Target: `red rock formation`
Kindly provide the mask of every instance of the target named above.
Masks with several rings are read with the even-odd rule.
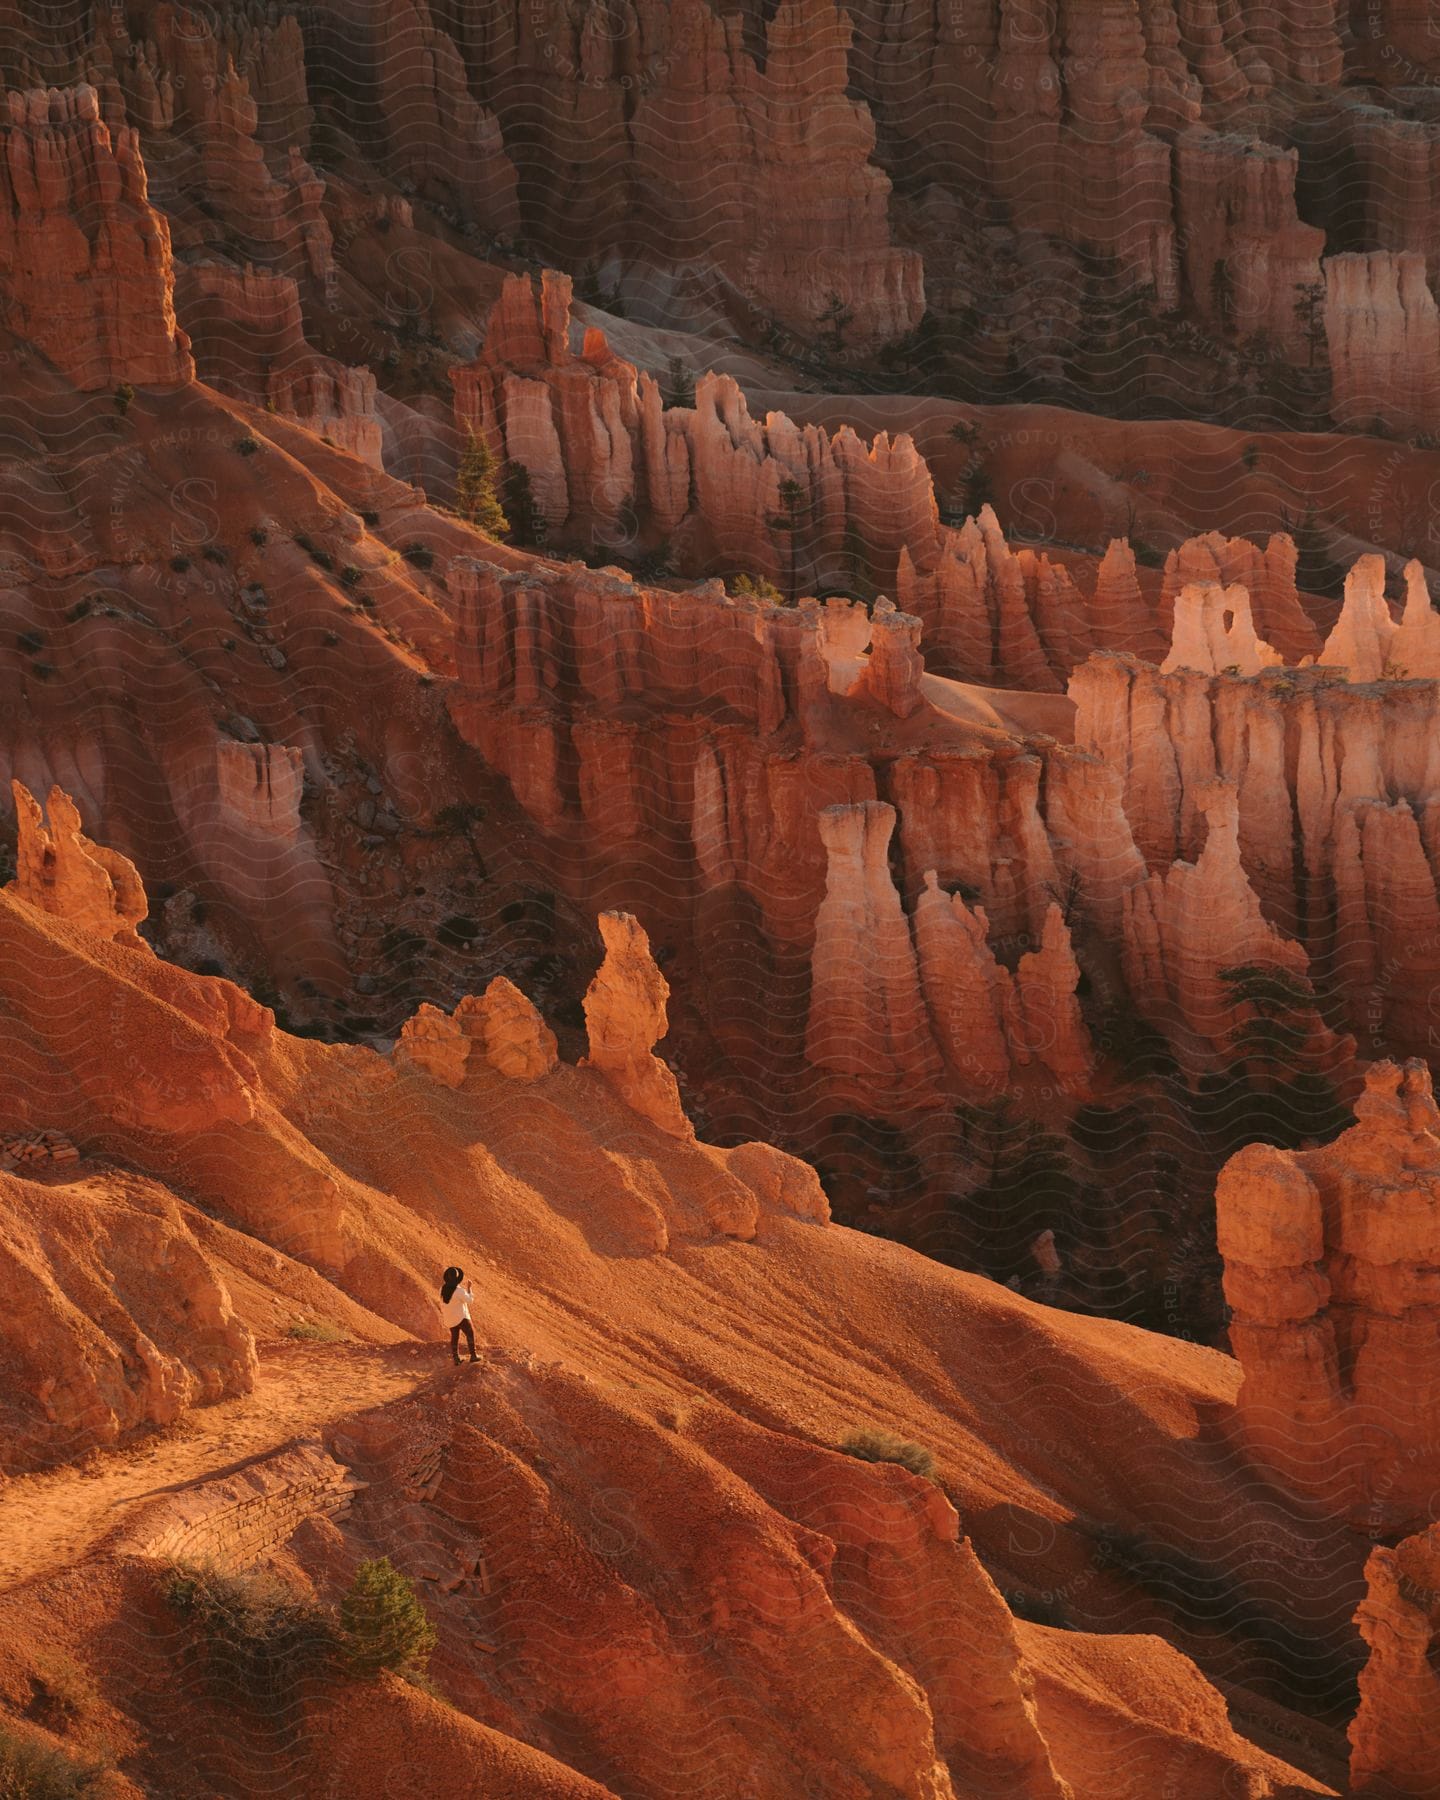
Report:
[[[1052,1073],[1064,1091],[1083,1097],[1094,1070],[1095,1057],[1076,996],[1080,975],[1069,933],[1059,906],[1053,903],[1048,908],[1039,947],[1019,957],[1011,992],[1008,1025],[1018,1063],[1039,1062]]]
[[[602,912],[599,922],[606,957],[587,991],[584,1003],[589,1045],[588,1065],[602,1072],[629,1106],[671,1135],[693,1139],[694,1130],[684,1112],[673,1071],[653,1053],[653,1045],[666,1034],[669,987],[651,955],[647,935],[631,914]]]
[[[1440,318],[1427,280],[1424,256],[1416,252],[1377,251],[1366,255],[1339,255],[1326,260],[1325,323],[1333,385],[1332,412],[1337,424],[1366,430],[1377,424],[1401,432],[1431,431],[1440,419]]]
[[[808,336],[834,293],[851,316],[844,341],[871,349],[905,335],[925,310],[920,259],[890,244],[887,209],[890,182],[870,160],[875,134],[868,110],[847,92],[848,15],[832,0],[785,0],[759,28],[763,59],[752,57],[741,19],[698,0],[640,0],[610,21],[570,8],[513,1],[480,19],[452,7],[452,27],[477,89],[501,120],[511,154],[524,173],[522,196],[527,231],[559,257],[603,261],[637,311],[653,316],[768,315]]]
[[[1281,653],[1257,638],[1248,592],[1241,586],[1222,587],[1214,583],[1197,583],[1184,586],[1175,597],[1173,635],[1170,652],[1160,667],[1162,675],[1181,669],[1206,674],[1230,673],[1248,676],[1257,674],[1263,668],[1281,665]]]
[[[1433,206],[1440,170],[1440,137],[1433,123],[1402,102],[1392,110],[1363,90],[1341,90],[1304,120],[1301,151],[1311,167],[1307,198],[1315,221],[1343,233],[1347,244],[1396,253],[1419,252],[1425,259],[1431,289],[1440,277],[1440,239]],[[1426,79],[1402,44],[1423,42],[1425,56],[1433,63],[1436,51],[1429,17],[1391,22],[1381,39],[1381,17],[1408,7],[1409,0],[1396,7],[1381,1],[1354,24],[1358,49],[1369,64],[1367,75],[1379,83],[1403,87],[1408,81]],[[1383,52],[1374,57],[1374,48],[1382,42]]]
[[[1351,1747],[1350,1773],[1354,1793],[1425,1797],[1440,1789],[1440,1743],[1435,1724],[1440,1685],[1435,1666],[1440,1627],[1440,1526],[1432,1525],[1393,1546],[1376,1546],[1366,1564],[1367,1594],[1355,1617],[1370,1654],[1360,1677],[1360,1705],[1348,1731]]]
[[[379,470],[383,467],[381,425],[375,414],[376,378],[368,369],[317,365],[303,371],[289,369],[270,378],[268,396],[278,410]]]
[[[1317,660],[1322,665],[1342,667],[1353,682],[1373,682],[1391,673],[1391,649],[1398,631],[1385,597],[1386,563],[1382,555],[1368,555],[1357,560],[1346,577],[1343,609]]]
[[[464,1081],[470,1050],[470,1040],[460,1020],[427,1003],[422,1005],[403,1027],[394,1049],[397,1063],[410,1065],[446,1087],[458,1088]]]
[[[1324,1148],[1289,1153],[1264,1145],[1250,1145],[1225,1165],[1217,1191],[1217,1217],[1233,1348],[1246,1374],[1238,1402],[1248,1440],[1292,1488],[1377,1535],[1427,1522],[1439,1469],[1436,1447],[1440,1384],[1434,1341],[1436,1235],[1434,1195],[1440,1180],[1440,1118],[1424,1064],[1373,1064],[1355,1108],[1356,1124]]]
[[[490,230],[509,233],[518,229],[516,174],[494,113],[477,101],[468,84],[464,63],[451,36],[437,26],[425,0],[367,0],[360,6],[317,5],[308,9],[306,44],[335,91],[354,93],[362,102],[365,127],[378,133],[380,151],[395,171],[433,199],[449,203]]]
[[[452,370],[457,427],[484,434],[496,455],[525,465],[538,504],[550,525],[597,544],[618,542],[639,532],[669,540],[687,569],[749,570],[786,583],[793,595],[816,584],[839,585],[855,579],[857,554],[881,587],[893,586],[902,551],[925,555],[936,541],[938,515],[929,471],[909,436],[877,433],[867,449],[853,430],[798,429],[781,413],[752,421],[737,383],[728,376],[706,374],[697,382],[694,408],[664,408],[657,382],[611,352],[603,331],[588,329],[579,356],[569,350],[570,279],[546,270],[538,296],[528,275],[507,277],[476,363]],[[786,482],[799,484],[793,505],[781,493]]]
[[[941,1070],[924,1003],[909,926],[889,871],[888,850],[896,819],[895,808],[876,801],[825,809],[818,820],[827,855],[826,893],[816,919],[806,1051],[809,1062],[878,1092],[890,1087],[918,1093],[934,1082]]]
[[[1241,867],[1269,922],[1300,939],[1313,967],[1335,982],[1348,1001],[1351,1026],[1378,1055],[1389,1045],[1418,1050],[1428,1046],[1430,1000],[1440,980],[1440,908],[1436,899],[1431,736],[1436,694],[1427,682],[1353,685],[1327,671],[1269,669],[1256,679],[1175,672],[1165,675],[1125,659],[1096,657],[1072,677],[1077,744],[1110,762],[1124,785],[1124,810],[1137,844],[1153,869],[1199,854],[1202,800],[1217,775],[1236,784]],[[1356,645],[1345,654],[1377,660],[1388,615],[1363,564],[1353,579],[1345,633]]]
[[[482,998],[466,997],[456,1007],[456,1016],[471,1039],[479,1042],[489,1066],[513,1080],[533,1081],[553,1072],[557,1065],[556,1040],[531,1001],[507,979],[498,976],[491,981]]]
[[[1406,599],[1400,624],[1388,646],[1390,672],[1397,678],[1440,678],[1440,620],[1433,609],[1423,566],[1413,558],[1405,567]]]
[[[1303,363],[1310,351],[1305,325],[1296,305],[1301,295],[1321,285],[1325,232],[1300,220],[1295,199],[1298,152],[1198,128],[1181,134],[1175,144],[1177,211],[1187,288],[1193,306],[1218,330],[1244,340],[1260,337],[1289,359]]]
[[[307,354],[299,289],[293,278],[247,267],[241,271],[216,262],[183,265],[176,273],[175,302],[177,316],[191,340],[199,376],[223,391],[258,401],[265,396],[271,370],[291,366]]]
[[[48,798],[49,829],[38,803],[20,781],[11,781],[18,822],[16,877],[3,891],[43,911],[78,924],[107,939],[130,948],[150,950],[135,928],[147,916],[148,904],[139,873],[127,857],[89,840],[81,831],[79,810],[62,790],[53,787]]]
[[[558,1065],[555,1038],[530,1000],[503,976],[492,979],[483,996],[466,996],[457,1003],[452,1016],[430,1004],[423,1004],[404,1026],[393,1050],[398,1062],[411,1065],[445,1086],[458,1089],[465,1081],[473,1048],[478,1046],[480,1062],[514,1080],[530,1082],[552,1073]]]
[[[260,11],[214,20],[187,6],[162,3],[150,10],[147,39],[138,44],[121,32],[95,50],[112,68],[110,84],[125,111],[145,133],[163,130],[173,140],[166,156],[167,185],[188,187],[228,226],[245,257],[277,267],[292,276],[328,284],[334,277],[332,233],[322,207],[324,184],[302,155],[310,123],[302,36],[295,18],[275,19]]]
[[[1247,591],[1259,637],[1275,645],[1285,661],[1296,665],[1319,650],[1320,636],[1301,604],[1296,587],[1297,551],[1289,534],[1270,534],[1263,552],[1251,541],[1210,532],[1186,540],[1166,558],[1160,609],[1162,619],[1183,586],[1210,581],[1224,587],[1239,586]],[[1111,641],[1102,647],[1142,651],[1134,644]]]
[[[75,387],[91,390],[125,382],[141,386],[175,386],[194,375],[188,341],[176,323],[172,300],[172,266],[168,226],[150,205],[137,134],[132,130],[110,131],[101,121],[96,91],[85,85],[68,90],[8,95],[6,120],[0,126],[5,186],[0,191],[0,275],[9,328],[36,345]]]
[[[1222,969],[1253,964],[1282,969],[1302,979],[1309,971],[1304,947],[1280,935],[1266,919],[1240,860],[1238,798],[1233,784],[1218,782],[1197,797],[1208,826],[1204,847],[1195,863],[1178,860],[1126,894],[1124,932],[1127,982],[1138,1010],[1165,1027],[1185,1063],[1194,1069],[1228,1066],[1233,1056],[1230,1037],[1239,1019],[1229,990],[1220,978]]]

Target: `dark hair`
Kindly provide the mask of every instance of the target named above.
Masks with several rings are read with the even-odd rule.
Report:
[[[445,1271],[441,1291],[442,1302],[448,1303],[455,1289],[463,1278],[463,1272],[461,1268],[452,1266]]]

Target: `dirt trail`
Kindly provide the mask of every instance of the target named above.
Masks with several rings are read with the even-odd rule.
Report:
[[[264,1345],[254,1392],[188,1413],[176,1431],[118,1451],[96,1453],[83,1464],[10,1479],[0,1486],[0,1592],[81,1560],[120,1525],[137,1504],[220,1473],[299,1437],[313,1436],[351,1413],[413,1393],[441,1367],[435,1347],[412,1344],[385,1346],[280,1343]]]

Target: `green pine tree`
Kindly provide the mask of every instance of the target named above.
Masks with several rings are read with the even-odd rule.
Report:
[[[695,404],[695,379],[683,358],[677,355],[668,358],[667,373],[661,384],[662,403],[667,408],[693,408]]]
[[[458,467],[456,483],[456,511],[490,538],[503,539],[509,536],[510,527],[496,490],[496,463],[487,441],[472,430]]]
[[[423,1670],[438,1635],[411,1583],[386,1557],[361,1563],[341,1605],[341,1619],[351,1665],[359,1675],[373,1675],[386,1668],[402,1671]]]
[[[778,493],[782,511],[768,518],[767,523],[771,530],[784,533],[788,541],[788,600],[793,606],[798,595],[799,535],[803,513],[808,510],[809,501],[805,488],[791,476],[780,481]]]

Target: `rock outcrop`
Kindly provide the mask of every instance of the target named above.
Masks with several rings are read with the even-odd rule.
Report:
[[[1302,945],[1285,938],[1267,921],[1240,860],[1238,795],[1232,784],[1219,781],[1196,797],[1208,827],[1204,847],[1194,864],[1180,859],[1125,894],[1124,949],[1128,985],[1138,1009],[1165,1029],[1186,1063],[1195,1069],[1227,1067],[1234,1055],[1231,1036],[1240,1020],[1223,971],[1251,965],[1278,969],[1303,980],[1308,975],[1308,958]]]
[[[1351,1747],[1350,1772],[1354,1793],[1425,1797],[1440,1789],[1440,1737],[1435,1724],[1440,1685],[1435,1666],[1440,1632],[1440,1526],[1432,1525],[1392,1546],[1376,1546],[1366,1564],[1367,1593],[1355,1619],[1370,1653],[1360,1677],[1360,1704],[1348,1731]]]
[[[552,1073],[558,1064],[555,1034],[546,1026],[533,1002],[506,978],[497,976],[491,981],[481,998],[467,997],[456,1006],[455,1016],[468,1036],[479,1044],[489,1066],[510,1079],[530,1082]]]
[[[817,914],[806,1044],[807,1058],[818,1067],[876,1086],[904,1085],[912,1091],[934,1081],[940,1066],[922,995],[910,929],[890,873],[889,847],[896,821],[895,809],[878,801],[824,809],[817,820],[827,856],[826,892]]]
[[[70,89],[8,94],[0,132],[4,152],[0,159],[0,282],[8,327],[37,346],[72,385],[84,391],[119,385],[170,387],[190,380],[194,371],[187,338],[175,322],[170,234],[164,217],[150,205],[138,135],[132,128],[112,132],[101,119],[98,95],[89,85]]]
[[[1299,598],[1296,579],[1298,555],[1293,538],[1287,533],[1270,533],[1263,550],[1246,538],[1230,538],[1213,530],[1188,539],[1166,557],[1160,605],[1161,618],[1170,608],[1172,629],[1174,603],[1182,588],[1194,584],[1244,588],[1248,597],[1258,637],[1274,645],[1287,663],[1298,664],[1307,656],[1315,656],[1321,637]],[[1138,650],[1134,645],[1112,641],[1103,647]]]
[[[395,1057],[449,1088],[459,1088],[464,1082],[475,1052],[479,1062],[516,1081],[531,1082],[552,1073],[558,1065],[556,1039],[531,1001],[506,978],[496,976],[481,996],[465,996],[451,1015],[427,1002],[406,1022],[395,1045]]]
[[[463,216],[495,232],[513,233],[520,225],[516,169],[506,150],[497,116],[472,94],[464,62],[452,36],[438,25],[426,0],[366,0],[359,6],[326,2],[308,7],[304,38],[312,63],[332,90],[355,93],[363,135],[388,167],[432,201],[453,206]]]
[[[368,369],[317,365],[304,370],[288,369],[270,378],[268,397],[278,411],[292,417],[326,441],[382,470],[382,427],[376,415],[376,379]]]
[[[1281,653],[1257,638],[1247,589],[1239,586],[1226,587],[1205,583],[1187,585],[1175,596],[1173,634],[1170,652],[1160,667],[1162,675],[1181,668],[1205,674],[1229,673],[1250,676],[1267,667],[1281,665]]]
[[[78,808],[60,788],[52,788],[48,800],[49,827],[39,804],[20,781],[11,782],[18,824],[15,878],[4,891],[27,904],[129,948],[150,951],[136,928],[148,915],[148,903],[139,873],[129,859],[83,835]]]
[[[647,934],[632,915],[612,911],[599,916],[606,957],[585,995],[584,1006],[589,1045],[587,1064],[603,1074],[629,1106],[670,1135],[692,1139],[695,1133],[684,1111],[674,1073],[652,1050],[668,1029],[666,1005],[670,989],[651,955]]]
[[[1436,1354],[1436,1261],[1440,1254],[1440,1122],[1426,1065],[1414,1059],[1403,1067],[1386,1061],[1369,1068],[1353,1126],[1325,1147],[1292,1153],[1257,1143],[1227,1162],[1217,1188],[1217,1218],[1233,1349],[1245,1372],[1238,1405],[1252,1447],[1292,1489],[1377,1535],[1427,1524],[1440,1472],[1440,1363]]]

